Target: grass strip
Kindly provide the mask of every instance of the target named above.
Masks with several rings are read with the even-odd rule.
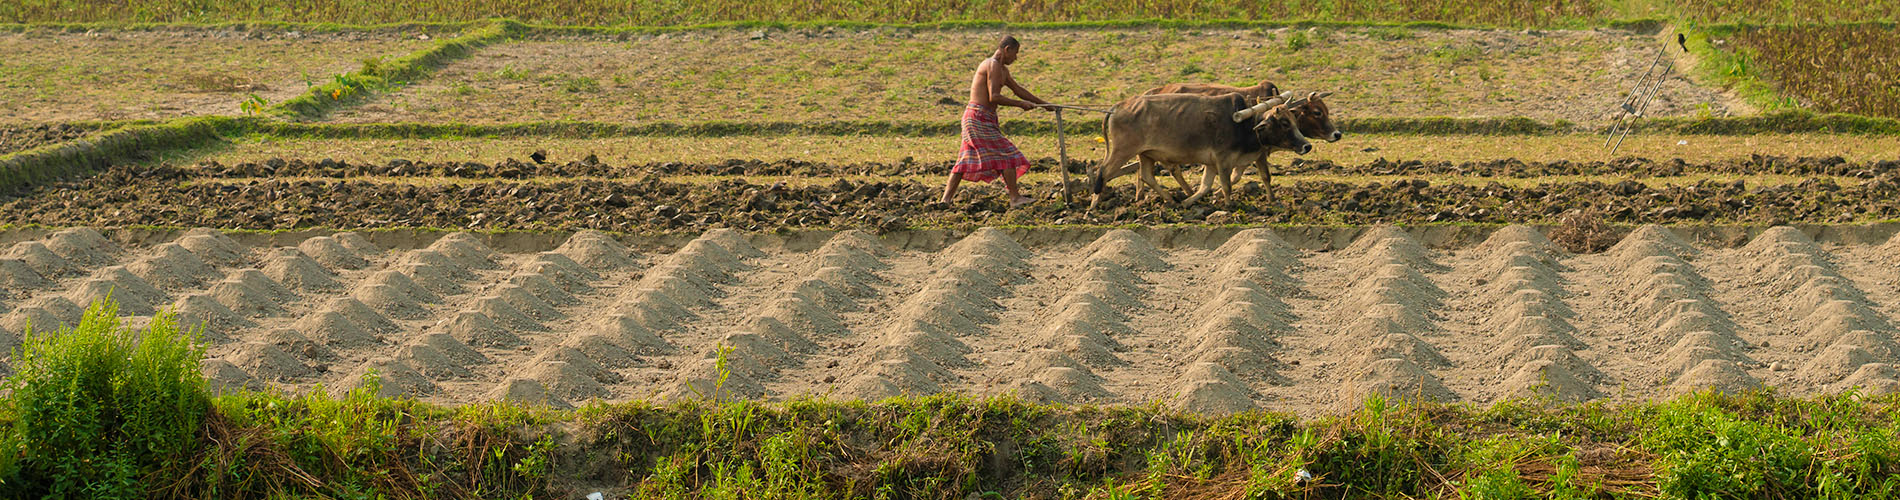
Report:
[[[214,467],[159,476],[189,485],[221,485],[251,496],[388,496],[577,497],[605,489],[612,498],[1595,498],[1657,497],[1805,498],[1832,495],[1879,497],[1897,489],[1892,398],[1691,395],[1664,402],[1609,406],[1507,401],[1489,407],[1403,403],[1374,397],[1338,416],[1305,419],[1266,411],[1214,417],[1149,407],[1087,407],[1028,403],[1009,397],[978,399],[947,395],[873,402],[801,400],[778,404],[742,402],[629,403],[558,411],[499,403],[450,409],[356,392],[342,397],[240,394],[215,399],[208,434],[253,438],[200,443]]]
[[[334,77],[332,81],[313,87],[303,95],[283,101],[271,109],[271,114],[289,118],[316,118],[337,107],[359,101],[370,92],[417,79],[453,60],[468,56],[483,46],[510,38],[522,31],[522,24],[508,21],[495,21],[456,37],[441,40],[426,48],[389,61],[369,60],[359,70]]]

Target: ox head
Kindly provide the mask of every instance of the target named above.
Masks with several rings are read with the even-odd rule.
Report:
[[[1267,80],[1263,80],[1252,89],[1253,95],[1262,98],[1269,98],[1278,95],[1283,95],[1276,84]]]
[[[1330,110],[1322,99],[1333,94],[1329,92],[1310,92],[1302,98],[1303,104],[1296,106],[1287,106],[1292,112],[1302,132],[1311,137],[1320,138],[1330,142],[1335,142],[1342,139],[1343,135],[1336,127],[1331,119]],[[1296,92],[1288,91],[1280,94],[1281,99],[1290,101],[1294,99]]]
[[[1305,104],[1306,98],[1288,102],[1279,96],[1233,113],[1233,120],[1238,123],[1254,119],[1252,129],[1261,145],[1268,147],[1292,151],[1302,155],[1309,153],[1312,147],[1295,122],[1293,114],[1290,109]]]

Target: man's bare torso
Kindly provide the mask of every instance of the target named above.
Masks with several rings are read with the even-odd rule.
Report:
[[[990,97],[999,93],[1001,89],[1010,80],[1007,66],[1000,63],[994,58],[987,58],[979,65],[972,78],[969,103],[980,106],[992,112],[996,111],[996,106]]]

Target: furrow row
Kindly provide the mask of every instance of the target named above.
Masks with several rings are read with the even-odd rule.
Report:
[[[1702,389],[1737,391],[1771,386],[1789,391],[1900,390],[1900,348],[1892,318],[1900,273],[1892,270],[1900,239],[1882,245],[1820,244],[1810,232],[1779,226],[1721,244],[1690,240],[1686,232],[1653,226],[1636,229],[1603,254],[1569,254],[1535,228],[1484,229],[1461,247],[1423,230],[1377,227],[1326,236],[1262,228],[1206,235],[1146,229],[1057,234],[984,228],[958,238],[878,237],[859,232],[794,236],[716,230],[681,238],[622,237],[593,231],[527,242],[483,234],[338,233],[289,237],[194,230],[170,236],[79,228],[37,233],[0,253],[0,341],[15,348],[24,332],[77,323],[86,304],[111,296],[134,327],[166,310],[203,331],[209,355],[203,370],[218,387],[351,390],[373,377],[380,392],[455,405],[499,399],[563,406],[594,400],[709,398],[780,400],[809,396],[865,398],[957,392],[1080,404],[1163,403],[1185,410],[1220,413],[1264,408],[1319,413],[1372,396],[1484,403],[1518,396],[1573,401],[1646,399]]]

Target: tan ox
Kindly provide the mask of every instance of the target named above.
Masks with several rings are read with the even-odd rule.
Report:
[[[1098,205],[1108,181],[1124,173],[1129,160],[1138,160],[1137,200],[1144,198],[1145,187],[1160,189],[1153,176],[1153,163],[1208,165],[1199,190],[1183,201],[1183,205],[1193,204],[1208,193],[1218,177],[1226,202],[1233,202],[1231,171],[1256,160],[1270,149],[1290,150],[1303,154],[1311,150],[1311,145],[1296,126],[1288,109],[1303,104],[1303,100],[1287,103],[1276,97],[1252,106],[1242,95],[1159,94],[1135,96],[1115,105],[1105,120],[1104,127],[1108,150],[1107,160],[1090,173],[1090,184],[1093,195],[1091,210]]]

